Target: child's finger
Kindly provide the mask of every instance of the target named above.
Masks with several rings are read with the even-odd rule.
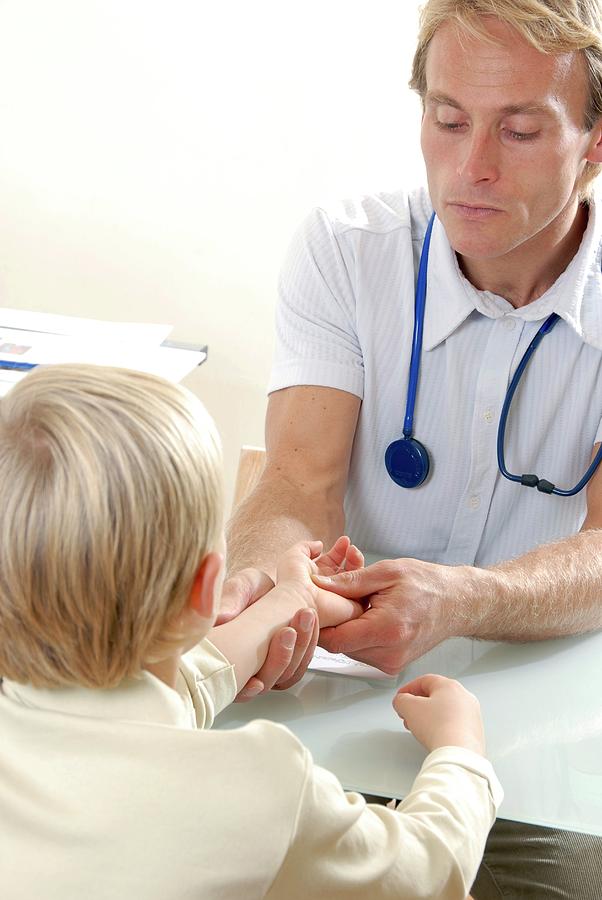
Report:
[[[345,570],[348,571],[355,569],[363,568],[365,560],[363,555],[359,549],[353,544],[348,547],[345,559]]]
[[[441,686],[443,680],[442,676],[431,674],[426,674],[415,679],[401,686],[398,690],[398,694],[410,694],[419,697],[429,697],[436,688]]]
[[[427,697],[411,694],[398,692],[393,699],[393,706],[396,712],[404,721],[407,719],[412,720],[412,715],[421,705],[428,701]]]
[[[309,541],[305,542],[304,546],[307,550],[307,554],[311,560],[315,560],[317,558],[322,554],[323,548],[323,542],[318,540],[314,541]]]
[[[336,572],[345,561],[347,551],[350,544],[350,539],[346,536],[342,536],[337,539],[333,545],[328,551],[323,553],[317,563],[320,570],[329,570],[329,572]]]
[[[351,600],[329,592],[321,590],[317,605],[321,627],[328,627],[338,625],[343,623],[360,617],[365,611],[363,605],[357,601]]]

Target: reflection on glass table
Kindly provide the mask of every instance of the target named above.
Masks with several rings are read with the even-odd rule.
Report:
[[[426,753],[395,715],[391,702],[397,686],[423,673],[434,672],[457,678],[480,699],[487,736],[488,753],[506,793],[499,817],[602,835],[602,632],[568,638],[523,644],[506,644],[459,639],[449,640],[408,666],[395,680],[367,680],[334,674],[308,673],[295,687],[285,692],[273,691],[246,704],[234,704],[218,716],[215,728],[236,728],[255,718],[265,718],[287,725],[311,751],[316,762],[334,772],[346,789],[400,799],[407,793]]]

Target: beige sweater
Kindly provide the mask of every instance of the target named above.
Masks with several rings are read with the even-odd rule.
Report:
[[[314,765],[308,752],[286,728],[261,720],[234,731],[208,731],[216,713],[234,699],[235,683],[231,666],[206,640],[185,657],[177,692],[147,672],[111,691],[81,689],[39,690],[4,680],[0,693],[0,894],[4,900],[253,900],[336,900],[340,898],[464,898],[474,877],[502,792],[488,761],[458,748],[443,748],[429,755],[410,793],[396,811],[366,804],[358,794],[345,794],[334,775]]]

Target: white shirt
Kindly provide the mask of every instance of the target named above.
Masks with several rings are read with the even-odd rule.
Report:
[[[0,686],[0,892],[2,900],[256,900],[318,900],[439,897],[443,900],[464,900],[475,875],[502,792],[488,760],[456,747],[441,748],[428,756],[410,793],[396,811],[369,805],[356,793],[345,794],[333,774],[313,765],[310,754],[285,727],[261,720],[235,730],[208,731],[214,716],[235,697],[235,681],[231,664],[206,640],[185,657],[176,691],[146,672],[112,690],[70,688],[43,690],[6,681]]]
[[[558,280],[541,298],[518,310],[502,297],[476,290],[462,274],[439,219],[435,221],[431,242],[423,345],[413,435],[429,449],[432,471],[423,486],[408,491],[391,482],[383,462],[388,443],[402,437],[413,331],[415,279],[424,235],[432,210],[426,190],[372,195],[325,210],[315,210],[297,233],[281,276],[277,323],[277,347],[269,390],[309,384],[338,388],[362,398],[345,503],[347,532],[362,549],[392,556],[408,556],[446,564],[491,564],[579,531],[586,512],[586,490],[572,498],[550,496],[503,479],[497,468],[496,443],[499,416],[511,376],[543,320],[553,311],[563,319],[537,348],[516,392],[507,425],[505,447],[507,469],[514,474],[534,473],[562,488],[573,488],[588,468],[594,443],[602,439],[602,300],[600,207],[593,204],[580,249]]]

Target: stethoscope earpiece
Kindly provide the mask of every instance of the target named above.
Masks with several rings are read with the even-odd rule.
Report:
[[[405,488],[414,488],[420,486],[426,479],[429,473],[430,463],[428,452],[422,443],[413,438],[405,437],[391,443],[388,447],[385,454],[385,464],[389,475],[396,484]]]

